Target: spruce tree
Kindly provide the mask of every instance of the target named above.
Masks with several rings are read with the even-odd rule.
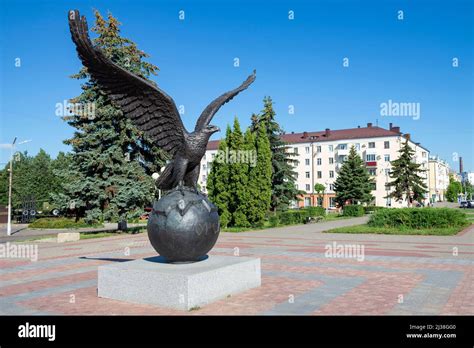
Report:
[[[415,151],[411,148],[407,139],[399,151],[400,155],[397,159],[391,162],[392,167],[389,176],[389,177],[395,180],[387,184],[395,189],[386,197],[391,197],[398,201],[407,200],[407,205],[410,206],[414,200],[419,201],[424,199],[425,194],[428,190],[423,178],[419,175],[427,171],[420,168],[421,164],[415,163],[414,156]]]
[[[273,211],[280,210],[286,210],[292,201],[298,201],[298,196],[301,192],[297,189],[295,184],[296,180],[296,173],[293,166],[298,162],[293,158],[295,154],[289,151],[289,145],[283,141],[281,136],[285,133],[275,119],[276,114],[273,108],[273,103],[271,97],[265,97],[263,101],[265,107],[259,115],[253,115],[251,128],[253,132],[257,132],[260,124],[265,124],[272,154],[272,187],[271,208]]]
[[[347,159],[343,164],[338,174],[338,176],[334,184],[334,189],[336,193],[335,201],[341,206],[343,207],[349,200],[351,204],[364,203],[368,203],[372,201],[373,197],[371,193],[373,181],[371,179],[363,161],[359,155],[358,155],[354,146],[352,146]]]
[[[80,105],[79,110],[90,110],[90,105],[94,106],[93,112],[77,112],[75,107],[74,115],[62,117],[75,129],[74,137],[64,142],[72,147],[72,164],[57,173],[64,179],[63,191],[57,198],[56,203],[61,204],[63,209],[74,207],[77,215],[85,215],[87,221],[102,220],[116,221],[116,220],[139,215],[144,205],[152,201],[154,190],[151,174],[159,169],[166,156],[144,136],[100,90],[100,88],[89,76],[83,67],[73,78],[87,80],[82,86],[83,91],[81,95],[70,100],[75,105]],[[158,67],[143,61],[148,55],[137,48],[136,44],[120,35],[119,22],[109,13],[107,19],[103,18],[98,11],[95,11],[95,24],[92,29],[98,36],[93,40],[95,45],[101,48],[105,55],[120,66],[146,79],[157,73]]]
[[[229,167],[224,157],[228,149],[227,141],[230,137],[231,129],[228,125],[226,132],[226,137],[220,141],[217,155],[212,162],[210,171],[207,182],[207,187],[209,199],[217,206],[220,219],[221,226],[226,227],[230,224],[232,215],[229,206],[231,198],[229,181],[230,177]]]

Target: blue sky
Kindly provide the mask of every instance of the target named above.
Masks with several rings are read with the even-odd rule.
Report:
[[[92,24],[94,7],[105,14],[108,9],[122,22],[122,34],[136,42],[140,48],[151,55],[149,61],[159,66],[160,71],[155,80],[179,105],[185,105],[184,124],[190,130],[204,107],[218,95],[238,85],[256,68],[257,80],[249,89],[224,106],[212,121],[223,129],[237,114],[243,126],[248,125],[250,115],[261,110],[263,97],[268,94],[274,99],[278,120],[287,132],[350,128],[372,122],[386,128],[391,121],[435,154],[439,154],[457,169],[458,163],[453,161],[453,152],[463,156],[466,170],[474,170],[473,37],[474,8],[472,0],[431,1],[348,1],[181,1],[177,0],[163,1],[22,1],[0,0],[0,143],[9,143],[16,135],[19,140],[32,139],[31,143],[17,147],[34,154],[41,148],[54,155],[69,148],[61,142],[72,135],[73,129],[54,114],[56,104],[80,94],[80,82],[67,77],[81,68],[67,26],[67,10],[79,9]],[[389,101],[420,103],[421,114],[419,119],[380,115],[380,103]],[[0,163],[8,162],[9,150],[0,147]],[[459,68],[452,67],[453,57],[459,58]],[[185,20],[181,21],[178,16],[180,10],[185,10]],[[287,19],[289,10],[294,11],[294,20]],[[398,10],[403,10],[404,20],[398,20]],[[21,67],[15,67],[15,58],[21,58]],[[294,105],[295,114],[288,114],[289,105]],[[234,67],[235,57],[240,58],[240,67]],[[349,58],[349,67],[343,67],[344,57]]]

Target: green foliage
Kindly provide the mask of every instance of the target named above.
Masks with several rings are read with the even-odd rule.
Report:
[[[230,173],[230,169],[228,165],[217,156],[213,162],[207,181],[207,188],[210,200],[217,206],[219,214],[221,227],[225,228],[230,225],[232,216],[230,209],[231,193],[229,189]],[[218,151],[218,153],[225,153],[228,149],[227,141],[230,137],[231,129],[228,125],[226,132],[226,138],[220,141]]]
[[[293,167],[297,160],[293,158],[295,154],[288,151],[289,147],[280,137],[284,132],[275,120],[276,113],[273,108],[273,103],[271,97],[264,97],[264,108],[259,115],[252,115],[252,123],[251,128],[253,132],[257,131],[261,124],[265,126],[271,149],[272,173],[272,183],[271,208],[273,211],[280,210],[286,210],[292,201],[298,201],[298,196],[301,192],[297,190],[295,185],[296,179],[296,173]]]
[[[411,148],[407,139],[399,151],[400,155],[397,159],[391,162],[392,167],[389,176],[395,180],[387,184],[395,190],[387,196],[393,198],[397,201],[407,200],[408,206],[410,206],[414,200],[419,201],[423,200],[427,189],[423,179],[419,174],[426,172],[426,170],[421,169],[421,164],[415,163],[414,156],[415,151]]]
[[[256,151],[256,165],[249,168],[248,197],[249,203],[245,212],[248,218],[249,223],[254,226],[262,225],[266,215],[270,208],[272,191],[271,184],[272,172],[271,151],[266,129],[266,125],[262,123],[258,129],[256,135],[255,146],[250,146],[247,151]],[[249,128],[247,143],[253,144],[254,138]]]
[[[454,179],[452,175],[450,175],[449,180],[449,184],[446,191],[446,199],[450,202],[457,202],[458,197],[462,192],[462,184]]]
[[[269,216],[268,220],[271,227],[277,227],[280,223],[279,215],[278,214],[274,214],[274,215]]]
[[[57,175],[61,178],[63,192],[54,196],[54,202],[64,210],[74,207],[77,216],[84,216],[87,222],[103,220],[116,221],[120,219],[137,217],[144,206],[152,201],[154,194],[154,183],[150,175],[161,167],[166,156],[146,138],[100,90],[99,86],[92,80],[84,67],[80,72],[72,77],[76,79],[87,79],[82,86],[83,93],[70,101],[86,110],[91,103],[96,107],[93,115],[78,113],[63,118],[68,124],[76,129],[73,138],[65,140],[65,143],[72,146],[72,164],[57,169]],[[147,79],[152,74],[156,75],[157,67],[143,61],[148,55],[137,48],[136,44],[120,35],[119,22],[109,13],[105,20],[97,10],[95,25],[92,29],[98,36],[93,40],[95,45],[101,48],[105,55],[123,68]]]
[[[351,202],[351,204],[362,203],[368,203],[372,201],[373,197],[371,193],[373,181],[370,176],[361,157],[358,155],[354,146],[352,146],[347,159],[343,164],[334,185],[334,189],[336,193],[335,201],[343,208],[347,201]]]
[[[264,223],[265,217],[269,209],[271,194],[271,154],[265,126],[262,126],[256,134],[252,133],[249,128],[243,135],[236,117],[232,131],[228,126],[226,133],[226,138],[220,142],[218,153],[213,162],[208,179],[208,187],[209,197],[219,210],[221,224],[224,228],[228,226],[237,226],[241,227],[260,226]],[[239,158],[242,154],[246,156],[246,160]],[[255,158],[254,162],[249,160]],[[229,153],[229,158],[225,155]]]
[[[289,225],[300,224],[305,223],[309,215],[307,210],[303,209],[299,210],[291,210],[283,211],[278,213],[279,217],[280,224],[283,225]]]
[[[363,216],[365,213],[364,207],[360,205],[345,205],[343,209],[343,216],[347,216],[358,217]]]
[[[64,163],[68,162],[70,158],[62,152],[58,154],[57,158],[53,160],[42,148],[36,156],[30,156],[26,151],[23,153],[17,152],[13,158],[12,198],[12,203],[13,207],[18,207],[21,203],[24,197],[32,195],[36,200],[38,210],[42,206],[44,202],[50,202],[50,194],[59,194],[62,190],[60,179],[55,173],[56,168]],[[8,204],[9,162],[0,173],[0,204],[4,205]]]
[[[371,205],[367,206],[365,206],[363,207],[364,211],[366,214],[375,212],[375,211],[380,209],[384,209],[384,207],[377,206]]]
[[[92,224],[88,223],[81,219],[76,222],[75,219],[68,218],[64,218],[43,218],[37,219],[29,225],[29,228],[38,229],[64,229],[77,228],[98,227],[102,227],[102,224]]]
[[[443,208],[409,208],[391,209],[386,208],[378,210],[372,214],[367,225],[375,227],[400,227],[420,229],[425,228],[443,228],[464,226],[468,224],[465,213],[457,209]]]
[[[326,212],[324,208],[320,206],[311,206],[304,209],[307,210],[309,216],[312,217],[321,216],[325,216],[326,214]]]

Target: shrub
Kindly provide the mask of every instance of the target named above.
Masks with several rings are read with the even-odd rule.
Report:
[[[88,224],[82,219],[77,222],[73,219],[69,218],[41,218],[34,221],[33,223],[29,224],[29,228],[48,229],[55,229],[76,228],[99,227],[101,227],[101,224]]]
[[[367,206],[363,207],[364,211],[366,214],[375,212],[377,210],[383,209],[385,208],[380,206],[376,206],[370,205],[372,206]]]
[[[282,225],[288,225],[304,223],[309,215],[308,216],[308,211],[304,209],[300,210],[291,210],[285,211],[279,214],[279,218],[281,226]]]
[[[279,216],[277,215],[271,215],[268,219],[269,223],[271,227],[275,227],[279,225],[280,221],[279,220]]]
[[[343,209],[343,216],[351,216],[356,217],[363,216],[365,212],[363,207],[360,205],[345,205]]]
[[[380,227],[403,227],[419,229],[426,228],[437,228],[460,227],[468,224],[466,214],[460,210],[447,208],[406,208],[394,209],[384,208],[376,211],[371,216],[368,223],[369,226]]]
[[[316,206],[318,207],[309,207],[305,208],[307,211],[308,212],[308,216],[312,217],[321,216],[325,216],[326,214],[326,212],[324,208],[320,206]]]

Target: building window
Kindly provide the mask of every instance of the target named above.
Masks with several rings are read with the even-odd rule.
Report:
[[[205,193],[206,189],[206,186],[204,185],[203,187],[202,185],[202,189]]]
[[[376,175],[376,169],[374,168],[370,168],[369,170],[368,168],[369,175],[374,176]]]
[[[345,156],[341,156],[341,161],[344,162],[347,160],[348,156],[344,155]]]
[[[359,151],[360,149],[360,143],[355,143],[357,144],[354,144],[356,150]]]
[[[310,160],[309,159],[305,159],[305,165],[309,166],[310,164]]]
[[[305,197],[304,202],[304,206],[307,207],[311,206],[311,198],[309,197]]]
[[[338,147],[340,150],[346,150],[347,148],[347,144],[339,144]]]
[[[333,152],[333,145],[328,145],[329,152]]]
[[[294,174],[295,179],[298,179],[298,172],[295,172],[295,176]]]
[[[306,184],[305,187],[307,192],[311,191],[310,190],[310,184]]]
[[[305,147],[305,153],[308,154],[310,153],[310,147]]]
[[[329,164],[333,164],[334,163],[334,159],[335,158],[331,157],[329,159]]]
[[[205,182],[206,180],[206,175],[203,175],[202,177],[202,181]]]
[[[376,155],[374,154],[367,154],[366,156],[366,160],[367,162],[371,162],[376,161]]]
[[[425,158],[427,157],[427,153],[426,152],[422,152],[422,157]]]
[[[375,142],[369,142],[368,145],[369,148],[375,148]]]
[[[294,154],[298,154],[298,149],[296,146],[294,149]]]
[[[321,158],[317,158],[317,165],[321,165],[322,163],[322,162]]]
[[[384,141],[384,149],[389,149],[390,147],[390,142],[388,141]]]
[[[386,199],[386,206],[389,207],[391,206],[391,198],[389,197],[387,198]]]
[[[390,169],[386,168],[388,169],[385,169],[385,174],[387,177],[390,173]]]
[[[317,173],[317,178],[322,178],[322,173],[323,172],[319,171]]]
[[[377,188],[376,187],[376,183],[371,183],[371,190],[375,191]]]
[[[386,191],[390,191],[391,187],[390,184],[386,183],[385,185],[385,189]]]
[[[384,158],[385,162],[390,162],[390,156],[391,155],[387,154],[383,156],[385,157]]]
[[[336,206],[335,197],[330,197],[329,200],[329,207],[334,208]]]
[[[206,164],[203,164],[202,167],[203,170],[206,170]]]
[[[317,152],[321,152],[321,146],[317,146]]]
[[[329,190],[332,191],[334,191],[334,184],[330,184],[329,186]]]
[[[330,170],[332,171],[329,171],[329,178],[334,178],[334,171]]]
[[[305,172],[305,176],[306,178],[310,178],[310,172]]]

